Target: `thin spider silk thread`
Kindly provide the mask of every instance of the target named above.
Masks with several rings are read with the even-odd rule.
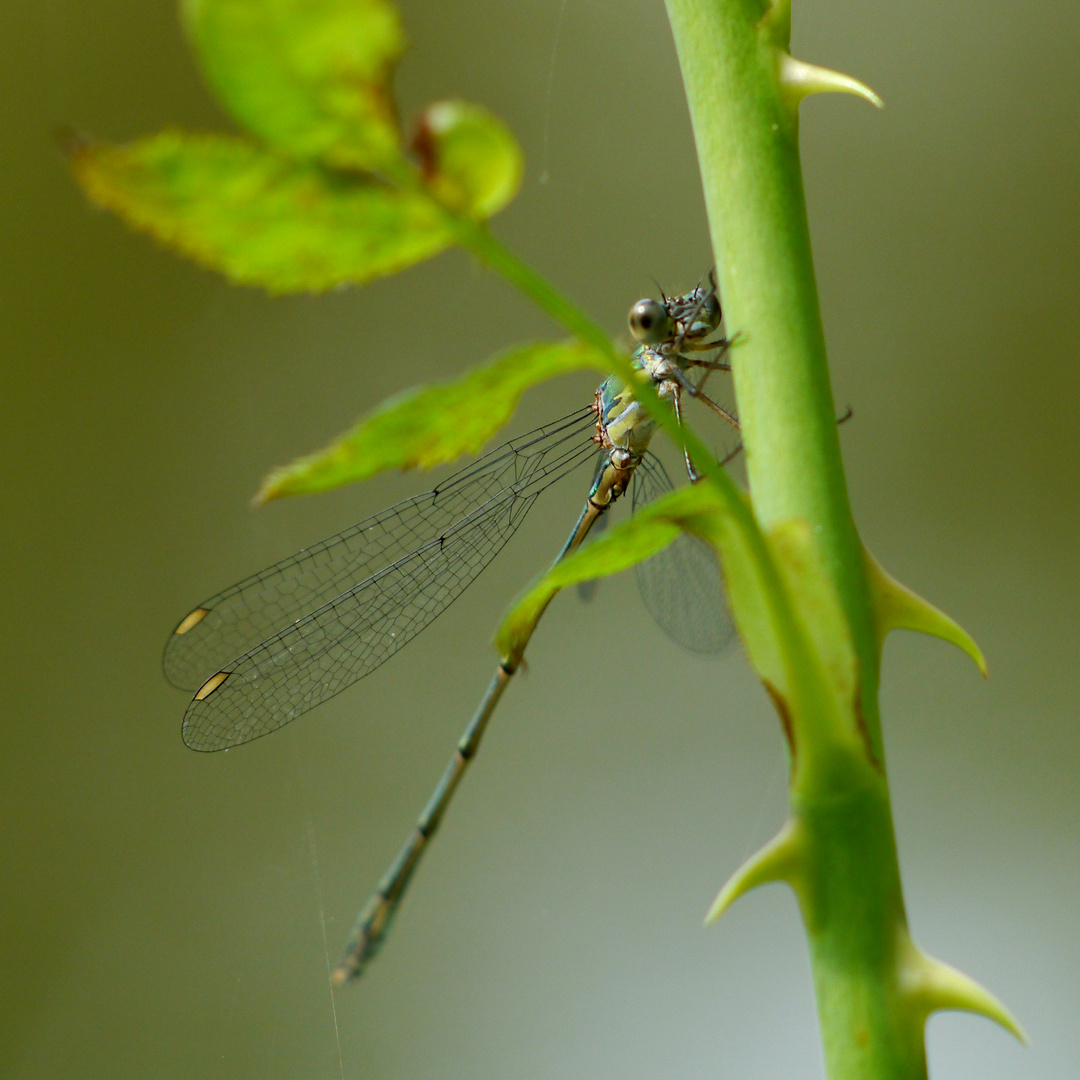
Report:
[[[294,743],[293,757],[304,801],[304,807],[311,863],[315,878],[316,892],[327,973],[327,985],[329,990],[336,1048],[338,1058],[340,1078],[344,1080],[344,1069],[336,1002],[332,979],[332,967],[329,950],[326,923],[325,907],[321,880],[321,876],[311,804],[309,774],[301,768]]]
[[[542,167],[538,182],[543,185],[549,182],[549,159],[550,137],[551,103],[555,70],[563,23],[568,0],[561,0],[555,31],[546,89],[543,122],[542,148],[541,157]]]

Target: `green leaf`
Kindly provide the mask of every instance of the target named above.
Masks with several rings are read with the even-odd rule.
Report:
[[[400,271],[449,247],[455,240],[454,224],[422,193],[394,189],[372,178],[289,161],[239,138],[167,132],[124,146],[80,142],[68,147],[74,173],[91,199],[121,216],[128,223],[209,268],[223,272],[234,282],[262,287],[273,293],[326,290],[346,283],[357,284]]]
[[[680,530],[691,532],[714,547],[720,555],[730,610],[754,666],[787,713],[788,735],[794,742],[798,729],[810,722],[828,731],[832,740],[848,744],[857,733],[855,724],[844,723],[854,710],[855,665],[853,648],[836,595],[823,571],[806,522],[788,522],[763,535],[754,521],[746,495],[729,483],[703,483],[684,487],[652,503],[633,518],[552,567],[512,607],[496,635],[496,647],[507,662],[518,663],[539,616],[559,590],[580,581],[621,571],[646,559],[675,538]]]
[[[762,680],[784,699],[789,696],[788,677],[783,648],[776,633],[777,596],[763,576],[759,558],[755,552],[755,541],[764,543],[764,557],[771,559],[773,554],[765,539],[759,532],[756,537],[728,516],[717,515],[708,537],[720,553],[728,602],[737,628],[752,665]],[[737,496],[748,506],[749,500],[742,491]]]
[[[496,635],[495,644],[501,656],[516,666],[520,660],[536,622],[554,596],[565,587],[587,580],[620,572],[649,558],[672,542],[684,528],[703,537],[712,529],[707,520],[723,512],[714,489],[706,483],[681,488],[656,500],[634,516],[608,531],[605,535],[558,562],[517,600],[505,617]]]
[[[504,123],[484,108],[461,101],[444,101],[429,106],[420,118],[413,145],[421,161],[425,182],[441,203],[457,211],[481,219],[489,218],[509,203],[518,191],[523,173],[523,160],[520,148],[513,134]]]
[[[364,479],[387,469],[429,468],[477,452],[510,419],[524,391],[542,381],[580,368],[601,366],[605,357],[598,350],[578,342],[536,343],[519,347],[457,378],[442,383],[414,388],[386,401],[360,421],[356,427],[325,449],[271,472],[254,499],[258,504],[283,496],[324,491]]]
[[[401,161],[401,134],[390,90],[391,77],[406,43],[396,8],[387,0],[183,0],[183,17],[210,84],[240,124],[275,148],[299,159],[317,159],[339,167],[379,170]]]

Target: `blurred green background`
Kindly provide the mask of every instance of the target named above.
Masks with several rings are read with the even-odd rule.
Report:
[[[449,374],[551,326],[460,252],[365,290],[283,301],[228,287],[87,207],[51,142],[59,123],[120,141],[170,125],[224,127],[194,69],[169,0],[8,0],[0,9],[3,460],[3,748],[0,754],[0,1075],[15,1077],[634,1077],[815,1078],[822,1073],[804,942],[791,894],[776,886],[751,896],[707,932],[700,919],[727,874],[783,820],[783,743],[771,708],[740,655],[703,663],[669,644],[644,613],[630,575],[606,583],[590,606],[562,596],[532,643],[530,673],[515,684],[376,965],[333,1004],[327,978],[356,912],[408,830],[492,670],[491,631],[507,602],[553,554],[579,507],[585,476],[548,495],[495,566],[425,635],[369,679],[275,736],[225,755],[194,755],[178,738],[185,698],[163,682],[159,651],[179,616],[220,587],[429,484],[413,475],[253,512],[246,502],[266,469],[321,444],[390,392]],[[884,113],[847,98],[814,98],[802,107],[806,182],[837,401],[856,412],[842,434],[854,506],[867,544],[893,573],[959,618],[987,651],[990,681],[944,644],[900,634],[886,650],[884,708],[901,858],[913,931],[924,947],[982,980],[1013,1008],[1032,1036],[1027,1051],[982,1019],[951,1014],[931,1020],[928,1045],[935,1078],[1074,1078],[1080,1065],[1080,800],[1078,498],[1080,363],[1080,11],[1075,4],[795,2],[795,53],[866,79],[887,101]],[[397,82],[407,116],[437,96],[464,96],[495,108],[519,134],[528,156],[526,185],[496,230],[616,334],[638,296],[692,286],[710,262],[696,162],[661,0],[404,0],[412,47]],[[515,422],[519,430],[570,410],[592,393],[585,375],[532,393]]]

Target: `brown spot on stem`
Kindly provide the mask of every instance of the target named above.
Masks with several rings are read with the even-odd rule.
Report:
[[[796,755],[796,746],[794,737],[793,726],[789,708],[785,700],[776,688],[767,679],[763,679],[763,685],[771,698],[779,716],[792,758],[793,766]]]
[[[875,752],[872,740],[866,724],[862,703],[862,686],[857,680],[853,698],[853,712],[857,728],[863,741],[868,759],[879,773],[884,774],[884,768],[882,763]]]

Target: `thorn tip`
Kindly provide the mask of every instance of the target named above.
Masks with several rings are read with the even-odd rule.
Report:
[[[908,629],[934,636],[953,644],[967,654],[977,666],[984,677],[988,676],[986,660],[978,645],[957,622],[923,598],[897,581],[882,568],[869,552],[865,552],[868,574],[877,618],[879,646],[892,629]]]
[[[832,70],[798,60],[785,52],[781,60],[780,75],[781,83],[797,102],[812,93],[831,92],[846,93],[861,97],[878,108],[884,108],[883,100],[865,84],[854,78]]]
[[[795,888],[799,867],[801,843],[799,827],[794,819],[789,819],[777,835],[739,867],[723,887],[705,917],[705,925],[712,925],[740,897],[758,886],[777,881],[786,881]]]
[[[911,943],[909,947],[904,981],[909,996],[926,1018],[934,1011],[951,1010],[964,1011],[983,1016],[1007,1030],[1024,1045],[1028,1045],[1028,1038],[1024,1030],[1006,1007],[992,994],[973,979],[951,966],[924,953]]]

